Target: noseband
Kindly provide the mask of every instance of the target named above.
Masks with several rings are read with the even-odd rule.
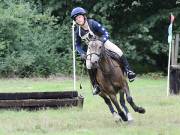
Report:
[[[89,55],[91,60],[92,55],[95,55],[99,57],[100,58],[101,58],[101,54],[94,53],[90,53],[86,56],[86,60]]]
[[[94,53],[90,53],[86,56],[86,60],[89,55],[90,57],[90,61],[93,54],[94,55],[95,55],[100,58],[99,59],[98,61],[102,61],[101,60],[103,56],[103,52],[100,52],[100,54]],[[104,51],[104,50],[105,49],[101,50]]]

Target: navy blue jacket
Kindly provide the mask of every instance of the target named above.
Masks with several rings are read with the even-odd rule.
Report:
[[[104,43],[109,39],[109,35],[107,31],[101,24],[96,21],[92,19],[89,19],[87,20],[90,28],[92,32],[96,35],[101,38],[102,42]],[[85,51],[83,50],[81,45],[82,43],[81,37],[79,36],[79,27],[77,27],[75,31],[76,40],[76,44],[75,45],[76,49],[79,54],[85,53]],[[83,29],[83,28],[80,29],[81,31],[81,36],[85,35],[88,31]]]

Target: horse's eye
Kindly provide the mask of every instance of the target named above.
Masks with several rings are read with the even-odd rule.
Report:
[[[101,46],[98,48],[101,49],[103,47]]]

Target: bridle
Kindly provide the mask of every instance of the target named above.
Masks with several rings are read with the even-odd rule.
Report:
[[[93,53],[88,53],[90,54],[86,55],[86,60],[89,55],[90,57],[90,61],[92,57],[92,55],[95,55],[99,57],[99,58],[98,62],[102,57],[102,55],[101,54]]]
[[[94,52],[92,53],[88,53],[90,54],[86,55],[86,60],[88,56],[90,56],[90,60],[91,62],[92,55],[97,55],[95,56],[99,57],[98,63],[100,60],[101,62],[101,60],[103,56],[104,51],[103,53],[102,51],[106,50],[105,49],[104,45],[102,45],[103,49],[100,53],[100,54]],[[90,41],[95,41],[99,39],[93,39]]]
[[[105,72],[101,63],[103,57],[104,58],[108,60],[109,58],[112,64],[112,60],[108,57],[110,57],[106,52],[105,46],[103,44],[102,48],[103,47],[100,53],[100,54],[95,53],[93,52],[94,53],[89,53],[86,58],[86,60],[89,55],[90,57],[90,62],[93,54],[94,55],[95,55],[99,57],[98,64],[97,68],[101,69],[101,71],[105,74],[110,74],[112,73],[107,73],[106,70]],[[111,66],[111,65],[109,61],[107,61],[109,65],[111,70],[114,70],[114,66]]]

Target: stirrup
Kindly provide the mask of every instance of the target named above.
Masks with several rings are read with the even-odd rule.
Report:
[[[129,82],[133,82],[135,80],[136,74],[132,71],[128,71],[127,75],[129,80]]]
[[[100,88],[97,84],[92,87],[94,87],[93,91],[93,95],[96,95],[100,93],[101,92]]]

